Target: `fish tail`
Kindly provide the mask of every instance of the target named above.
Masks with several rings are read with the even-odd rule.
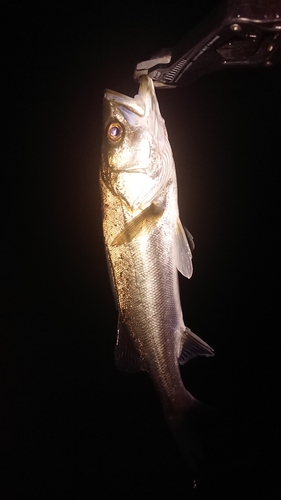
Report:
[[[185,398],[185,410],[180,413],[172,412],[166,412],[166,420],[176,443],[183,457],[193,472],[197,472],[204,460],[207,452],[208,439],[208,435],[211,430],[213,418],[216,412],[211,408],[203,404],[192,396],[188,391],[186,391]]]

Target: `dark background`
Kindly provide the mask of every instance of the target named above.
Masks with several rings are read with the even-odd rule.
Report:
[[[155,499],[159,498],[234,499],[280,498],[277,476],[279,457],[277,416],[279,404],[277,308],[279,253],[280,92],[281,66],[268,70],[230,70],[207,75],[184,89],[157,92],[162,115],[165,119],[177,167],[181,219],[195,237],[194,274],[191,281],[180,279],[183,310],[186,324],[215,349],[215,358],[193,360],[181,372],[187,388],[200,400],[219,410],[218,422],[213,429],[206,462],[196,476],[197,488],[192,490],[194,476],[181,457],[164,422],[158,398],[147,375],[117,373],[113,360],[117,318],[108,277],[103,244],[98,176],[100,161],[102,98],[105,87],[133,96],[138,91],[132,77],[135,64],[163,47],[173,46],[218,3],[196,0],[196,4],[140,2],[132,3],[56,2],[1,2],[3,128],[1,173],[3,177],[1,247],[3,253],[1,287],[1,422],[0,429],[2,462],[0,487],[2,500],[73,498]]]

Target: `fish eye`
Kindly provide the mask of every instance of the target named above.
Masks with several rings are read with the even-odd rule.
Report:
[[[107,138],[108,138],[110,142],[115,143],[119,142],[121,139],[123,135],[123,128],[120,123],[116,122],[112,122],[108,127],[107,132]]]

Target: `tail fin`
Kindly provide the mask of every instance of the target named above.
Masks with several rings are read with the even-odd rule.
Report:
[[[166,415],[166,420],[178,447],[183,457],[193,472],[198,472],[198,471],[206,456],[208,446],[209,434],[211,434],[213,425],[217,412],[213,409],[203,404],[194,398],[186,390],[188,401],[188,409],[184,414],[178,415]]]

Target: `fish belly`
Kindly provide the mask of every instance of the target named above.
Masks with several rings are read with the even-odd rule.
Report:
[[[124,331],[129,335],[160,396],[164,407],[173,406],[182,406],[184,400],[186,405],[186,391],[181,380],[178,361],[180,350],[181,340],[185,327],[182,316],[179,293],[178,274],[174,260],[174,228],[170,219],[172,211],[169,206],[173,200],[173,191],[172,186],[167,196],[167,205],[163,215],[151,234],[147,234],[134,238],[131,242],[118,246],[111,246],[114,240],[123,229],[130,216],[127,210],[117,197],[103,184],[102,190],[104,213],[103,226],[107,255],[119,312],[119,322]]]

